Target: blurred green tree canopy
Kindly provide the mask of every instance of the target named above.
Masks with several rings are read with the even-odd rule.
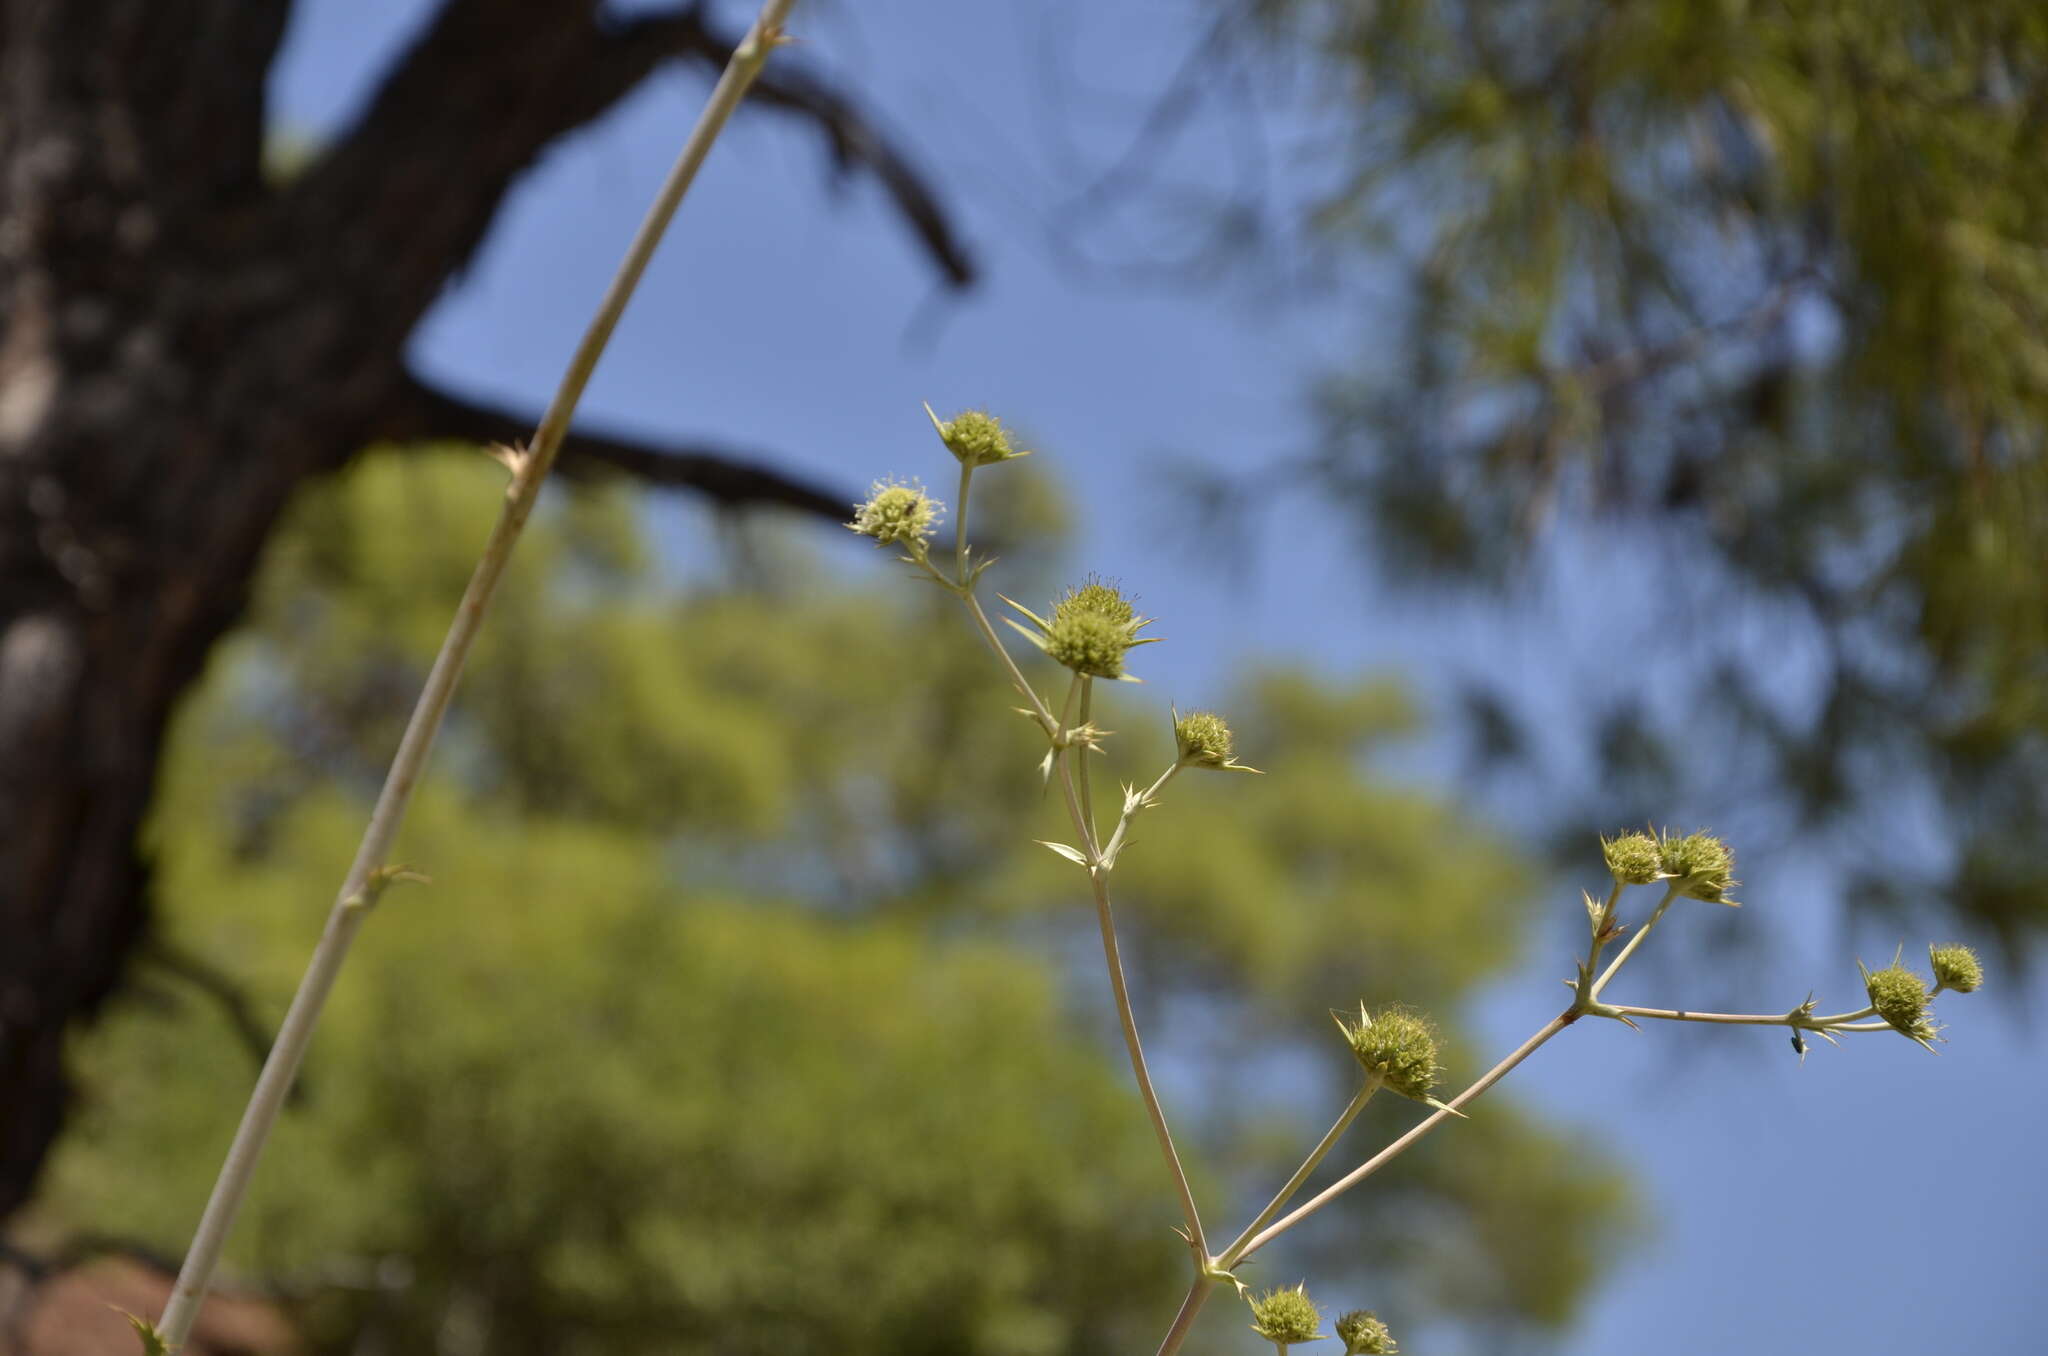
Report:
[[[1102,1353],[1153,1340],[1181,1283],[1175,1207],[1112,1034],[1088,910],[1067,867],[1030,843],[1059,823],[1035,781],[1033,737],[959,618],[913,587],[846,590],[772,540],[746,588],[685,588],[653,557],[628,496],[592,490],[548,501],[508,582],[402,846],[434,883],[387,894],[339,991],[231,1250],[240,1277],[291,1295],[323,1350],[534,1352]],[[234,1021],[182,974],[193,956],[245,986],[267,1031],[297,977],[411,695],[494,510],[499,472],[474,451],[380,453],[303,495],[267,559],[253,612],[180,717],[152,828],[167,945],[109,1020],[74,1044],[87,1095],[34,1212],[38,1232],[114,1233],[176,1251],[196,1216],[253,1074]],[[1248,680],[1238,724],[1268,778],[1182,777],[1127,859],[1130,944],[1169,1099],[1219,1190],[1247,1214],[1340,1107],[1355,1076],[1326,1010],[1396,998],[1449,1016],[1517,954],[1531,875],[1501,843],[1442,805],[1367,776],[1366,754],[1413,719],[1397,690],[1270,674]],[[1630,1217],[1628,1187],[1582,1132],[1544,1127],[1501,1099],[1260,1260],[1261,1281],[1314,1264],[1406,1323],[1447,1317],[1506,1327],[1563,1323]],[[1117,759],[1172,757],[1164,712],[1118,710]],[[1414,1119],[1405,1105],[1373,1107],[1333,1170]],[[1208,1350],[1245,1350],[1242,1313],[1216,1305]],[[1053,495],[1020,480],[1009,513],[1056,519]],[[1452,1041],[1455,1075],[1492,1061]]]
[[[1723,622],[1735,607],[1790,621],[1818,676],[1812,702],[1781,699],[1806,682],[1728,648],[1731,628],[1665,615],[1615,619],[1617,644],[1693,645],[1698,661],[1680,720],[1628,699],[1592,719],[1596,749],[1643,794],[1605,797],[1586,817],[1612,823],[1675,804],[1674,777],[1704,775],[1838,854],[1855,900],[1905,911],[1944,902],[2018,958],[2048,921],[2048,858],[2035,849],[2048,818],[2048,151],[2048,10],[2034,0],[1849,0],[1812,4],[1676,0],[1254,0],[1219,12],[1263,37],[1238,47],[1280,54],[1314,92],[1314,165],[1328,188],[1310,212],[1322,239],[1390,271],[1392,302],[1372,317],[1370,354],[1324,389],[1325,438],[1301,469],[1358,507],[1384,556],[1426,580],[1503,581],[1550,523],[1582,517],[1626,555],[1616,524],[1634,524],[1701,575]],[[1490,749],[1518,749],[1513,697],[1493,687],[1475,698]]]

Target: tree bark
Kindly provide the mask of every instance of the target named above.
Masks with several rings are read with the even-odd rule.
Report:
[[[253,569],[290,495],[373,439],[397,435],[504,436],[510,418],[422,388],[403,369],[402,348],[420,317],[479,246],[507,189],[552,139],[600,115],[665,59],[718,63],[729,48],[694,9],[606,26],[591,0],[449,0],[384,80],[359,122],[288,186],[263,178],[264,80],[289,14],[287,0],[0,0],[0,1219],[28,1199],[69,1103],[64,1037],[115,993],[148,925],[149,863],[139,840],[171,711],[245,607]],[[973,273],[930,193],[845,97],[802,75],[785,81],[774,104],[816,122],[844,164],[878,173],[948,279],[964,285]],[[841,513],[844,497],[712,452],[587,439],[589,458],[738,502]]]

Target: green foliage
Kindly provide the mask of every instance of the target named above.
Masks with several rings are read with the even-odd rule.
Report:
[[[1053,942],[1095,929],[1068,867],[1033,847],[1019,827],[1060,822],[1028,769],[1043,745],[937,592],[833,595],[764,587],[729,595],[678,592],[653,571],[626,499],[594,493],[545,503],[505,587],[397,854],[435,881],[388,895],[367,927],[309,1060],[304,1104],[285,1115],[230,1251],[233,1268],[310,1293],[304,1316],[323,1344],[366,1324],[394,1350],[425,1350],[456,1327],[497,1351],[1087,1352],[1128,1349],[1178,1293],[1173,1205],[1108,1032],[1075,1027],[1099,976],[1068,986]],[[265,567],[248,622],[179,719],[151,831],[161,916],[171,939],[242,981],[273,1020],[297,977],[409,700],[495,509],[502,475],[480,456],[374,455],[298,504]],[[1413,719],[1396,693],[1267,674],[1246,687],[1243,728],[1289,772],[1226,802],[1217,779],[1186,778],[1119,875],[1160,1001],[1226,994],[1238,1012],[1227,1033],[1168,1032],[1161,1055],[1184,1063],[1267,1054],[1360,986],[1448,1010],[1513,959],[1525,869],[1445,807],[1363,777],[1363,755]],[[154,974],[74,1050],[88,1100],[55,1162],[40,1212],[48,1225],[183,1246],[253,1073],[228,1021],[193,991]],[[1331,1256],[1451,1294],[1444,1267],[1484,1279],[1487,1322],[1560,1322],[1626,1215],[1624,1193],[1574,1160],[1548,1161],[1485,1204],[1463,1184],[1479,1160],[1451,1150],[1428,1183],[1360,1213],[1390,1236],[1408,1210],[1444,1216],[1445,1253],[1415,1259],[1338,1246]],[[1249,1167],[1275,1124],[1325,1122],[1357,1078],[1330,1061],[1329,1106],[1301,1090],[1219,1149]],[[1549,1140],[1497,1102],[1485,1149],[1529,1164]],[[1118,738],[1163,767],[1176,745],[1153,721]],[[1486,1211],[1518,1212],[1522,1236],[1491,1227]]]
[[[1325,72],[1334,188],[1312,213],[1325,238],[1369,254],[1377,282],[1406,281],[1403,302],[1376,310],[1369,354],[1326,388],[1327,438],[1307,469],[1370,516],[1391,558],[1433,579],[1502,580],[1548,522],[1604,511],[1645,524],[1686,556],[1718,598],[1746,595],[1801,628],[1826,658],[1823,700],[1795,717],[1771,700],[1771,676],[1725,649],[1727,630],[1623,622],[1611,643],[1697,647],[1698,688],[1650,733],[1679,775],[1709,747],[1755,749],[1755,767],[1799,818],[1841,833],[1848,899],[1905,910],[1942,897],[2018,951],[2048,922],[2048,861],[2025,849],[2048,820],[2048,570],[2048,179],[2039,172],[2048,84],[2048,11],[2034,0],[1860,0],[1822,5],[1404,0],[1256,0],[1239,6],[1283,52],[1312,54]],[[1907,803],[1939,806],[1956,849],[1941,892],[1922,887],[1925,863],[1870,855],[1870,827]],[[1667,785],[1585,810],[1597,818],[1670,800]]]

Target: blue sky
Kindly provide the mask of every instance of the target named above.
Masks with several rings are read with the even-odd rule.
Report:
[[[1515,676],[1533,710],[1567,710],[1582,689],[1635,685],[1657,700],[1676,660],[1615,653],[1594,608],[1700,588],[1681,551],[1635,549],[1623,571],[1566,540],[1545,555],[1512,618],[1483,606],[1393,595],[1359,566],[1339,525],[1298,496],[1258,496],[1253,568],[1230,576],[1177,549],[1160,467],[1176,453],[1252,470],[1294,454],[1312,438],[1305,395],[1315,372],[1371,346],[1370,279],[1269,299],[1248,285],[1192,292],[1125,285],[1063,265],[1046,243],[1048,207],[1116,155],[1193,36],[1193,4],[1135,4],[1107,19],[1081,7],[880,0],[797,12],[805,59],[853,79],[946,189],[987,276],[971,295],[935,303],[934,275],[870,185],[825,193],[819,147],[779,118],[742,119],[708,166],[584,402],[585,417],[633,429],[777,450],[789,464],[853,488],[885,472],[945,477],[918,403],[986,405],[1022,423],[1082,498],[1081,558],[1136,588],[1175,642],[1146,653],[1152,691],[1185,707],[1219,700],[1239,660],[1275,656],[1346,673],[1392,668],[1430,698],[1476,667]],[[2047,1177],[2037,1155],[2048,1099],[2040,1039],[2026,1017],[2048,990],[2039,980],[2029,994],[1944,1000],[1951,1042],[1937,1059],[1888,1036],[1793,1059],[1780,1032],[1576,1030],[1546,1049],[1508,1085],[1559,1119],[1601,1127],[1656,1210],[1657,1232],[1610,1274],[1566,1348],[1580,1356],[2041,1350]],[[519,188],[476,266],[436,309],[415,342],[416,363],[435,378],[537,412],[702,96],[703,80],[677,71],[659,76],[601,126],[558,147]],[[1820,875],[1782,856],[1746,859],[1742,925],[1770,937],[1771,972],[1711,980],[1758,1010],[1787,1008],[1816,983],[1826,1004],[1856,1005],[1855,954],[1880,961],[1898,938],[1840,934]],[[302,0],[276,82],[279,125],[300,134],[330,131],[425,6],[417,0]],[[1476,1026],[1503,1051],[1556,1010],[1577,908],[1568,887],[1554,901],[1557,941],[1487,1000]],[[1754,617],[1730,641],[1797,690],[1804,672],[1796,644]],[[703,516],[681,504],[656,512],[678,559],[691,559]],[[1439,743],[1403,759],[1400,774],[1451,786],[1451,759]],[[1731,925],[1719,916],[1674,918],[1665,947],[1683,948],[1687,930]],[[1042,80],[1049,52],[1076,75],[1065,99]],[[1411,1351],[1453,1352],[1449,1336],[1413,1335]],[[1210,147],[1187,148],[1196,174]]]

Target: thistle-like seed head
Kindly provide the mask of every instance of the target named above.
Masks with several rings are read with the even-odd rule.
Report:
[[[1306,1295],[1305,1284],[1290,1288],[1276,1288],[1250,1301],[1254,1319],[1253,1330],[1264,1339],[1281,1344],[1291,1344],[1315,1340],[1322,1335],[1316,1332],[1322,1318],[1318,1306]]]
[[[1724,841],[1705,832],[1696,832],[1684,837],[1665,835],[1659,842],[1660,870],[1663,875],[1678,879],[1680,895],[1712,902],[1727,902],[1725,892],[1737,884],[1732,875],[1735,855]]]
[[[1662,850],[1657,840],[1647,833],[1629,832],[1610,839],[1602,839],[1602,846],[1607,866],[1615,880],[1622,885],[1643,885],[1658,879],[1662,870]]]
[[[1134,605],[1116,585],[1092,576],[1080,586],[1070,589],[1054,603],[1052,616],[1055,623],[1063,616],[1081,612],[1097,614],[1118,625],[1134,628],[1143,624],[1137,616]]]
[[[1122,676],[1124,657],[1135,641],[1130,627],[1116,622],[1100,612],[1080,609],[1070,609],[1063,614],[1056,614],[1047,632],[1045,651],[1055,661],[1085,676],[1115,679]]]
[[[976,467],[990,465],[1028,455],[1028,451],[1016,447],[1013,438],[996,417],[984,411],[970,410],[956,415],[952,420],[935,423],[942,439],[961,464]]]
[[[1893,1028],[1931,1050],[1939,1030],[1930,1016],[1931,997],[1926,980],[1895,960],[1892,965],[1874,972],[1860,966],[1872,1009]]]
[[[1371,1310],[1354,1310],[1343,1315],[1335,1325],[1336,1336],[1345,1343],[1345,1356],[1391,1356],[1399,1350],[1385,1323]]]
[[[1339,1025],[1365,1073],[1387,1089],[1417,1101],[1429,1103],[1441,1074],[1434,1030],[1425,1018],[1397,1007],[1385,1008],[1378,1015],[1369,1014],[1362,1003],[1355,1026],[1339,1018]]]
[[[1233,736],[1225,720],[1214,712],[1198,711],[1177,718],[1174,728],[1180,762],[1191,766],[1221,768],[1233,759]]]
[[[1973,992],[1982,985],[1984,977],[1981,963],[1971,948],[1958,944],[1938,946],[1930,944],[1929,952],[1932,971],[1937,987],[1961,993]]]
[[[857,506],[854,518],[848,525],[853,531],[872,538],[880,545],[903,544],[916,553],[922,552],[932,536],[945,506],[927,495],[920,486],[879,480],[873,485],[870,497]]]

